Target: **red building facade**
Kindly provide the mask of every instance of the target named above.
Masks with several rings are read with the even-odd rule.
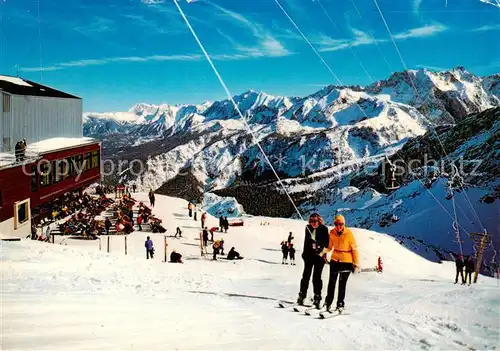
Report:
[[[2,186],[0,190],[0,223],[14,216],[16,210],[14,204],[23,199],[30,199],[30,208],[34,209],[50,202],[68,192],[72,192],[83,189],[92,183],[99,182],[101,177],[100,164],[101,157],[100,142],[68,149],[51,151],[42,155],[34,162],[28,162],[0,169],[0,182]]]

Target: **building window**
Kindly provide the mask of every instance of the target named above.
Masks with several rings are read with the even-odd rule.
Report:
[[[59,176],[60,180],[64,179],[68,177],[68,173],[67,175],[69,169],[67,161],[67,159],[62,159],[64,160],[58,160],[59,172]]]
[[[92,154],[92,168],[98,168],[99,166],[99,162],[100,156],[99,151],[93,151]]]
[[[46,161],[43,162],[39,164],[40,170],[40,186],[43,187],[50,185],[51,175],[51,166],[50,162]]]
[[[11,96],[7,94],[3,94],[3,112],[8,113],[6,112],[10,112],[11,106]]]
[[[14,229],[17,229],[24,225],[30,223],[31,216],[30,211],[30,201],[31,200],[28,199],[14,203]]]
[[[65,179],[69,177],[73,176],[73,158],[71,157],[69,157],[65,159],[66,167],[65,171],[64,176]]]
[[[62,179],[60,171],[60,161],[58,160],[54,160],[52,164],[53,176],[53,182],[54,184],[58,183]]]
[[[82,170],[83,162],[83,155],[81,154],[74,157],[75,161],[75,172],[77,175],[83,173],[83,168]]]
[[[32,192],[36,192],[38,187],[37,178],[37,174],[35,165],[30,167],[31,179],[31,190]]]
[[[92,163],[91,153],[89,152],[85,154],[85,171],[87,171],[91,169]]]

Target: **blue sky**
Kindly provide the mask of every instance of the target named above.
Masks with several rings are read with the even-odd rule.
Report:
[[[277,95],[302,96],[313,92],[328,84],[338,84],[278,5],[278,1],[331,68],[343,84],[363,84],[388,77],[393,71],[402,71],[404,67],[384,23],[385,19],[407,68],[447,69],[459,65],[478,75],[487,75],[500,72],[500,0],[208,0],[178,1],[233,94],[252,89]],[[14,75],[18,64],[20,76],[81,96],[84,100],[84,111],[127,111],[134,103],[198,103],[225,98],[225,93],[172,0],[0,0],[0,73]]]

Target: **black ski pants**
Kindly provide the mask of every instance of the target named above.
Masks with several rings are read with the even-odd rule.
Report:
[[[154,255],[154,250],[147,250],[147,259],[149,259],[151,257],[152,260]]]
[[[337,307],[344,307],[344,302],[346,290],[346,286],[349,275],[353,268],[352,263],[340,262],[330,261],[330,268],[329,281],[327,291],[327,295],[325,299],[325,305],[330,306],[334,300],[336,283],[339,277],[339,289],[337,299]]]
[[[472,271],[466,271],[465,275],[465,279],[464,282],[466,283],[468,279],[468,281],[469,286],[471,284],[472,276]]]
[[[304,258],[304,268],[302,278],[300,284],[300,294],[304,297],[306,297],[310,279],[312,274],[313,291],[315,295],[321,296],[322,289],[323,285],[322,278],[322,273],[324,266],[324,260],[318,255],[313,255],[312,257],[308,257]]]
[[[456,274],[455,283],[459,282],[458,281],[458,278],[459,274],[460,274],[462,282],[463,283],[465,284],[465,281],[463,269],[461,269],[457,268],[456,270]]]

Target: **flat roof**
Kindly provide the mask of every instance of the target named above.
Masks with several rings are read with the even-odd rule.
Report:
[[[0,168],[7,168],[16,166],[25,163],[29,163],[39,159],[41,155],[53,152],[89,145],[96,144],[101,142],[97,139],[86,137],[79,138],[53,138],[30,144],[28,143],[25,153],[25,160],[16,162],[14,151],[8,152],[0,152]]]
[[[35,96],[54,97],[61,98],[80,99],[79,97],[60,91],[44,85],[39,84],[23,78],[3,75],[0,75],[0,89],[8,93],[17,95],[30,96]]]
[[[39,154],[39,155],[71,148],[94,144],[98,143],[100,140],[88,137],[74,138],[66,138],[60,137],[58,138],[54,138],[43,140],[35,143],[29,144],[29,142],[26,149],[26,153],[35,154]]]

